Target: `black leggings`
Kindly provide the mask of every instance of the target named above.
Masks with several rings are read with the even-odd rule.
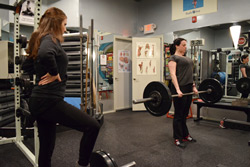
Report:
[[[177,97],[174,97],[173,99],[174,107],[175,111],[174,109],[173,129],[173,135],[174,139],[178,139],[181,140],[189,135],[188,126],[187,128],[186,121],[186,117],[188,116],[189,110],[192,100],[192,95],[186,95],[188,96],[182,96],[181,98]],[[180,90],[184,93],[192,92],[192,84],[189,84],[185,86],[180,86]],[[177,94],[177,93],[173,84],[171,87],[171,93],[173,94]]]
[[[88,165],[90,157],[96,141],[100,128],[100,124],[93,118],[84,112],[73,106],[65,102],[62,98],[58,99],[50,98],[52,99],[46,98],[36,98],[32,97],[30,100],[29,105],[31,113],[35,116],[38,124],[38,130],[40,143],[39,158],[38,163],[40,167],[51,167],[51,159],[53,152],[55,144],[56,136],[56,123],[83,132],[84,134],[81,139],[80,144],[79,155],[79,159],[78,163],[81,165]]]

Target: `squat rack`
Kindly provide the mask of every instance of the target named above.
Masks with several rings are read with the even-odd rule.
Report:
[[[16,0],[14,6],[7,5],[3,4],[0,4],[0,8],[14,11],[14,61],[15,59],[14,68],[14,84],[15,90],[14,88],[15,106],[15,123],[16,137],[8,138],[9,139],[0,140],[0,144],[15,143],[16,145],[22,152],[26,157],[32,164],[34,167],[38,167],[39,142],[38,135],[38,131],[36,126],[34,123],[34,150],[35,148],[34,154],[26,147],[22,141],[23,137],[21,133],[21,118],[18,114],[18,110],[20,109],[21,105],[21,97],[20,93],[21,89],[19,81],[20,81],[21,72],[20,63],[20,54],[21,50],[19,41],[20,33],[19,14],[21,10],[22,4],[26,1],[24,0]],[[42,2],[42,0],[35,0],[35,5],[34,26],[34,31],[38,26],[39,21],[40,19],[40,14]]]

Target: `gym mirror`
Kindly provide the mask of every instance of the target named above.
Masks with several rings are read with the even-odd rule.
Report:
[[[99,39],[99,45],[100,43],[99,50],[99,65],[97,69],[99,70],[99,79],[98,77],[99,83],[99,99],[102,104],[103,102],[103,111],[109,111],[113,110],[114,101],[113,100],[113,52],[113,42],[114,34],[107,32],[102,31],[98,31]]]
[[[233,47],[233,42],[230,33],[229,27],[233,25],[233,23],[226,24],[216,25],[195,29],[174,32],[174,36],[178,37],[182,37],[188,40],[188,56],[192,56],[195,62],[196,77],[196,81],[200,82],[207,78],[215,78],[219,80],[224,86],[224,97],[229,97],[236,98],[240,97],[240,93],[236,90],[236,81],[242,77],[239,67],[239,59],[242,53],[242,50],[235,50]],[[241,33],[239,42],[239,46],[243,48],[249,46],[250,20],[245,20],[236,24],[241,25]],[[190,44],[190,40],[204,39],[205,43],[203,46],[191,47]],[[222,50],[218,50],[219,47]]]

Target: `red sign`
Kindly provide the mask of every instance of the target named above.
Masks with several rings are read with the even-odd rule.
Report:
[[[244,45],[246,41],[247,40],[243,37],[240,37],[239,39],[239,43],[238,41],[239,45]]]
[[[245,36],[240,36],[238,43],[238,45],[243,46],[247,43],[247,37]]]
[[[197,16],[193,16],[192,19],[192,23],[196,23],[197,21]]]
[[[144,25],[144,34],[153,33],[154,32],[154,28],[153,24],[147,24],[149,25]]]

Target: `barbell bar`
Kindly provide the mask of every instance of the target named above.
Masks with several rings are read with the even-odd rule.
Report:
[[[151,97],[150,98],[146,98],[142,99],[133,100],[133,104],[137,104],[146,102],[151,101],[157,100],[155,98]],[[205,91],[198,91],[198,94],[205,93],[211,93],[212,91],[213,90],[209,89]],[[189,92],[191,93],[184,93],[183,96],[192,95],[195,93],[193,92]],[[178,94],[174,94],[176,95],[171,95],[171,97],[178,97]]]
[[[204,91],[198,91],[198,94],[206,93],[210,93],[213,91],[210,89],[208,89]],[[189,93],[184,93],[183,96],[189,95],[193,95],[194,93],[195,92],[191,92]],[[173,97],[178,97],[178,94],[174,95],[171,96]]]
[[[145,88],[143,94],[143,99],[133,100],[133,104],[145,103],[144,104],[144,105],[148,112],[154,116],[162,116],[166,114],[170,110],[172,103],[172,98],[174,97],[178,97],[178,94],[174,95],[171,95],[171,93],[169,89],[165,84],[161,82],[153,81],[148,84]],[[217,80],[213,78],[211,79],[207,79],[203,80],[199,86],[198,93],[200,98],[206,103],[214,103],[219,102],[223,95],[223,87],[218,80]],[[193,95],[194,93],[195,92],[190,92],[188,93],[184,93],[183,96],[188,95]]]

